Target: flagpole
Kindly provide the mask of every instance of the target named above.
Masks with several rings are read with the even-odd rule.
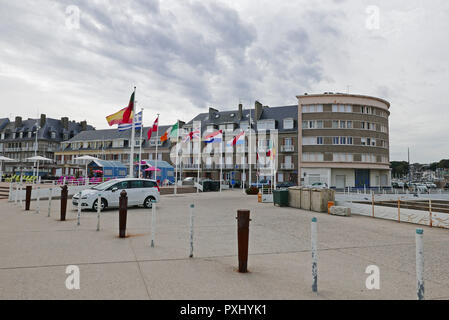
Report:
[[[201,131],[201,122],[200,122],[198,138],[198,161],[197,178],[197,185],[198,183],[197,189],[197,193],[199,193],[200,168],[201,162],[201,136],[202,138]]]
[[[141,160],[142,154],[142,148],[143,130],[144,126],[143,125],[143,113],[144,109],[142,107],[141,109],[141,119],[140,136],[140,140],[139,157],[139,163],[138,178],[142,177],[141,176],[141,170],[142,158]]]
[[[160,114],[158,112],[157,117],[157,128],[156,145],[156,152],[155,169],[155,179],[157,183],[157,179],[158,159],[158,147],[159,137],[158,133],[159,127],[159,116]]]
[[[178,165],[179,159],[178,161],[179,145],[179,120],[177,120],[177,132],[176,149],[176,158],[175,175],[175,186],[174,193],[176,196],[177,192],[178,176]]]
[[[223,142],[224,136],[222,136],[222,139],[220,143],[220,192],[222,192],[222,177],[223,161]]]
[[[249,128],[250,132],[249,151],[249,158],[250,156],[249,163],[249,186],[247,187],[251,187],[252,183],[252,118],[251,114],[252,108],[250,108],[249,113]],[[256,162],[256,167],[257,165],[257,160]],[[256,143],[256,147],[257,148],[257,145]],[[256,149],[256,151],[258,150]]]
[[[135,114],[134,109],[135,111],[136,97],[136,87],[134,87],[134,99],[132,109],[132,123],[131,142],[131,148],[129,164],[130,168],[129,176],[130,178],[134,178],[134,168],[133,164],[135,140],[135,123],[134,118]]]

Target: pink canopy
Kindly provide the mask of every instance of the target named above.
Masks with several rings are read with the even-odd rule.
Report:
[[[156,167],[150,167],[144,170],[147,171],[156,171],[160,172],[161,171],[158,167],[156,170]]]

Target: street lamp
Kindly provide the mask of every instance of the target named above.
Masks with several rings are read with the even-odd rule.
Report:
[[[35,145],[34,147],[35,151],[35,155],[33,156],[37,157],[38,149],[38,133],[40,129],[39,123],[37,121],[36,123],[35,140]],[[36,169],[36,162],[34,162],[33,171],[33,176],[35,176],[39,174],[39,173],[35,171]]]

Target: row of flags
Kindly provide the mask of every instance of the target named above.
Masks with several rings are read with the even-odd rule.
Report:
[[[106,117],[107,122],[110,126],[117,125],[120,132],[132,129],[132,120],[134,116],[135,92],[132,92],[128,106],[113,114]],[[160,141],[164,142],[171,138],[178,138],[179,126],[179,121],[177,123],[167,129],[164,134],[159,137]],[[207,135],[204,139],[205,143],[221,143],[223,140],[223,130],[219,130]],[[245,144],[245,131],[242,131],[231,140],[226,145],[230,147],[232,146]],[[185,143],[201,137],[201,130],[199,128],[194,129],[183,138],[183,142]],[[136,129],[143,129],[143,122],[142,120],[143,116],[142,112],[136,114],[134,121],[134,125]],[[149,141],[153,133],[158,131],[159,121],[159,117],[157,117],[152,126],[148,131],[147,137]],[[274,157],[275,150],[271,145],[266,155],[266,156],[272,158]],[[259,157],[259,153],[257,153],[257,158]]]

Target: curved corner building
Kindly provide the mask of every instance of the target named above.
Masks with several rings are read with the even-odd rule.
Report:
[[[310,185],[315,182],[326,182],[328,186],[337,188],[354,187],[360,188],[379,187],[390,187],[391,179],[389,159],[389,126],[388,122],[390,103],[382,99],[363,95],[325,93],[323,94],[305,94],[298,97],[298,124],[302,124],[302,129],[298,133],[298,176],[300,185]]]

